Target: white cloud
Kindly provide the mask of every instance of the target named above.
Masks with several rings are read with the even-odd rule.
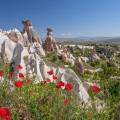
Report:
[[[63,33],[59,36],[66,37],[70,37],[74,35],[71,33]]]

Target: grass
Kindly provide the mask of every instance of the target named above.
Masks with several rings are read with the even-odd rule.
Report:
[[[114,117],[115,111],[120,99],[120,79],[112,79],[109,77],[114,76],[120,76],[120,69],[118,68],[107,66],[106,62],[101,60],[101,61],[92,63],[93,67],[99,67],[103,68],[103,71],[98,73],[92,74],[87,72],[82,75],[79,75],[82,77],[82,81],[83,81],[93,76],[90,80],[90,82],[94,82],[99,84],[102,90],[102,92],[98,94],[94,94],[89,91],[92,101],[92,108],[90,107],[86,108],[77,98],[72,92],[66,92],[65,90],[56,88],[54,83],[43,84],[41,83],[37,84],[33,84],[32,81],[29,85],[24,82],[24,84],[21,88],[17,88],[12,92],[10,92],[9,85],[8,86],[10,78],[5,77],[4,82],[0,84],[0,106],[8,107],[10,109],[11,113],[11,120],[25,120],[23,119],[30,120],[112,120]],[[46,57],[46,62],[56,63],[59,67],[59,65],[64,65],[65,63],[54,53],[50,54]],[[105,108],[101,111],[97,112],[95,108],[95,101],[98,99],[102,100],[106,104]],[[7,74],[8,70],[8,66],[10,65],[3,64],[5,65],[1,64],[0,69],[3,69]],[[69,102],[66,106],[64,103],[65,98],[69,100]],[[68,64],[70,68],[74,70],[74,67],[72,67]]]

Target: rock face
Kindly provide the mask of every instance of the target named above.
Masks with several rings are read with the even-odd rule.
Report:
[[[47,36],[44,44],[44,48],[46,52],[57,52],[58,48],[57,44],[56,46],[55,40],[52,35],[53,35],[53,30],[51,28],[47,28]]]
[[[12,34],[7,34],[10,35],[10,36],[5,35],[4,33],[0,33],[0,38],[1,44],[0,45],[1,49],[0,50],[1,54],[4,58],[5,55],[8,59],[8,61],[11,61],[13,54],[15,48],[17,44],[18,38],[16,37],[14,37],[18,35],[12,32]],[[15,36],[13,37],[12,37],[13,33]],[[12,40],[10,38],[14,38]]]

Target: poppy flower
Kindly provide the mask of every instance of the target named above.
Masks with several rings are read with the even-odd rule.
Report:
[[[9,77],[13,77],[14,72],[13,74],[13,72],[9,72],[9,76],[8,74]]]
[[[101,88],[96,85],[91,85],[90,87],[91,91],[95,93],[99,93],[101,90]]]
[[[10,120],[10,110],[9,109],[4,107],[0,107],[0,118],[4,120]]]
[[[30,83],[32,81],[28,78],[26,78],[26,83]]]
[[[2,77],[4,73],[3,70],[0,70],[0,77]]]
[[[23,68],[19,63],[17,66],[17,70],[18,68],[19,70]]]
[[[56,88],[60,88],[65,86],[65,83],[62,81],[61,81],[56,84]]]
[[[24,78],[24,75],[21,73],[17,74],[19,75],[19,78]]]
[[[53,80],[57,80],[58,79],[57,76],[53,75]]]
[[[67,99],[64,99],[64,104],[65,106],[69,104],[71,102]]]
[[[46,73],[50,74],[48,75],[53,75],[54,71],[53,73],[53,69],[52,69]]]
[[[68,82],[65,86],[65,88],[67,91],[71,91],[73,88],[73,84],[69,83]]]
[[[21,80],[19,80],[15,82],[15,86],[19,88],[22,87],[23,83]]]

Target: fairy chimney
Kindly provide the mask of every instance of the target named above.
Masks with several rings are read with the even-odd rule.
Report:
[[[33,43],[36,42],[42,44],[40,37],[34,28],[31,21],[29,20],[23,20],[22,23],[24,27],[23,30],[23,32],[26,32],[28,36],[28,39],[29,43]]]
[[[53,30],[51,28],[47,28],[47,36],[45,41],[44,46],[46,52],[53,52],[57,51],[57,46],[55,42],[55,39],[53,37]]]

